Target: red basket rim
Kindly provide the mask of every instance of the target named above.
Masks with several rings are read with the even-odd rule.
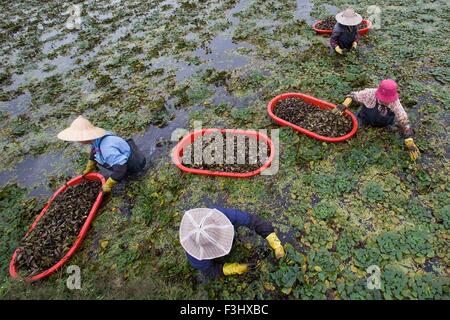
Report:
[[[324,20],[318,20],[312,25],[312,29],[318,33],[321,34],[331,34],[332,32],[332,30],[326,29],[318,29],[316,26]],[[357,31],[361,34],[364,34],[368,32],[372,27],[372,22],[369,20],[363,19],[362,22],[364,22],[366,24],[366,28],[364,28]]]
[[[316,106],[320,108],[329,109],[335,108],[336,105],[316,98],[302,93],[285,93],[277,96],[272,99],[268,104],[267,111],[269,115],[274,121],[283,126],[290,126],[295,130],[308,136],[321,141],[330,142],[341,142],[349,139],[354,136],[358,128],[358,124],[356,116],[352,112],[348,110],[345,111],[345,114],[351,118],[353,126],[352,130],[348,133],[340,137],[326,137],[313,132],[280,118],[276,116],[273,112],[273,110],[277,102],[289,98],[298,98],[305,101],[310,104]]]
[[[176,166],[183,171],[189,173],[205,175],[238,178],[247,178],[259,174],[270,166],[275,156],[275,148],[271,139],[264,134],[255,130],[228,129],[210,128],[200,130],[196,130],[187,134],[174,148],[172,154],[172,159]],[[182,164],[181,154],[185,147],[190,144],[200,135],[210,134],[215,132],[225,133],[229,132],[238,135],[245,135],[261,139],[267,144],[270,149],[270,155],[266,162],[259,168],[255,170],[243,173],[228,172],[197,169],[187,167]]]
[[[78,236],[69,250],[58,262],[48,269],[38,274],[31,277],[27,277],[23,278],[25,281],[30,282],[42,279],[52,274],[65,264],[78,248],[86,235],[91,223],[95,216],[99,208],[103,198],[103,192],[100,190],[96,200],[92,207]],[[54,198],[65,190],[69,186],[75,185],[81,182],[85,178],[89,180],[97,180],[101,181],[102,185],[105,183],[105,179],[101,174],[93,172],[95,173],[89,173],[83,176],[78,176],[72,179],[58,189],[52,196],[36,218],[24,237],[26,237],[36,226],[39,221],[45,214],[47,210]],[[9,268],[10,276],[15,279],[20,278],[15,264],[17,254],[20,249],[16,249],[13,254],[11,259]]]

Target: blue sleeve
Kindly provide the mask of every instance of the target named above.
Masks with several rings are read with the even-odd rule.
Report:
[[[111,166],[118,165],[124,165],[128,160],[131,153],[131,150],[127,142],[123,139],[119,137],[115,136],[108,136],[102,142],[101,147],[101,151],[104,159],[107,164]]]
[[[333,49],[340,44],[338,42],[341,35],[341,29],[337,23],[334,27],[330,38],[330,44]]]
[[[255,231],[256,233],[264,238],[266,238],[270,233],[274,232],[273,226],[270,222],[265,220],[261,218],[257,215],[248,213],[234,209],[229,209],[216,206],[211,207],[220,211],[225,214],[230,221],[235,227],[244,226],[250,229]]]
[[[189,262],[192,267],[198,270],[204,275],[209,278],[215,278],[223,276],[223,265],[214,261],[214,259],[210,260],[199,260],[190,255],[186,252],[186,255]]]
[[[223,208],[218,206],[213,206],[212,208],[216,209],[225,214],[232,224],[237,227],[239,226],[243,226],[250,227],[251,222],[251,218],[250,214],[247,213],[239,210]]]

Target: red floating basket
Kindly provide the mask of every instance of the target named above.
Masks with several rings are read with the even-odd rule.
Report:
[[[96,200],[91,209],[85,222],[72,246],[62,259],[50,268],[38,274],[31,277],[24,278],[24,280],[30,282],[42,279],[52,274],[64,265],[76,251],[81,244],[103,200],[103,192],[100,190]],[[49,201],[44,207],[31,226],[25,235],[25,237],[35,228],[39,221],[45,214],[50,205],[55,198],[69,187],[81,183],[83,179],[100,181],[103,185],[105,181],[104,177],[98,173],[89,173],[83,176],[79,176],[72,179],[58,189],[52,196]],[[10,276],[17,279],[19,276],[16,266],[16,258],[19,249],[16,249],[13,254],[9,267]]]
[[[321,23],[324,20],[319,20],[312,25],[312,28],[319,34],[331,34],[332,32],[332,30],[328,30],[320,29],[317,28],[317,25]],[[360,35],[364,35],[369,32],[369,31],[372,27],[372,25],[371,21],[367,20],[364,20],[361,22],[366,24],[366,28],[365,28],[358,30],[358,32]]]
[[[300,99],[311,105],[318,107],[322,109],[331,109],[336,107],[336,105],[316,98],[311,96],[300,93],[286,93],[277,96],[270,101],[267,108],[267,111],[270,117],[277,123],[283,126],[290,126],[295,130],[301,133],[318,140],[328,142],[341,142],[349,139],[354,136],[358,128],[358,123],[356,118],[354,114],[350,111],[346,110],[344,114],[351,118],[353,126],[352,130],[347,134],[343,136],[339,137],[326,137],[315,133],[278,117],[273,113],[274,108],[279,101],[289,98],[295,98]]]
[[[176,166],[185,172],[189,173],[205,175],[216,176],[239,178],[246,178],[257,175],[269,167],[274,159],[275,151],[273,143],[269,137],[262,133],[252,130],[224,129],[210,128],[212,129],[203,129],[192,132],[185,136],[173,149],[172,158]],[[264,141],[267,145],[270,151],[270,154],[267,161],[259,168],[253,171],[243,173],[227,172],[207,170],[190,168],[183,165],[182,160],[184,149],[195,141],[199,136],[203,136],[209,134],[216,133],[219,132],[223,134],[229,133],[235,135],[245,135],[249,137]]]

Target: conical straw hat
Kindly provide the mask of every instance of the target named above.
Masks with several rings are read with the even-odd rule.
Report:
[[[342,12],[338,13],[335,17],[338,23],[339,23],[346,26],[355,26],[361,23],[363,19],[362,19],[361,15],[357,14],[352,8],[348,8]]]
[[[199,260],[208,260],[217,258],[228,254],[231,249],[234,237],[234,227],[228,218],[219,210],[206,208],[196,208],[185,212],[180,225],[179,236],[181,244],[188,254]]]
[[[89,121],[81,115],[71,123],[70,127],[65,129],[58,134],[57,137],[62,140],[69,141],[87,141],[96,139],[102,137],[107,133],[104,129],[96,127]]]

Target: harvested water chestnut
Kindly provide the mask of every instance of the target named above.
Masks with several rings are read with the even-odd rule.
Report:
[[[30,234],[21,241],[16,259],[16,265],[19,271],[22,276],[33,276],[42,272],[50,268],[65,256],[73,244],[86,220],[92,207],[96,200],[101,188],[101,183],[98,181],[85,180],[77,185],[68,187],[65,191],[61,193],[54,199],[45,213]]]
[[[346,135],[353,129],[352,119],[344,115],[337,115],[326,109],[321,109],[296,98],[289,98],[279,101],[276,105],[273,112],[277,117],[315,133],[327,137],[340,137]]]

